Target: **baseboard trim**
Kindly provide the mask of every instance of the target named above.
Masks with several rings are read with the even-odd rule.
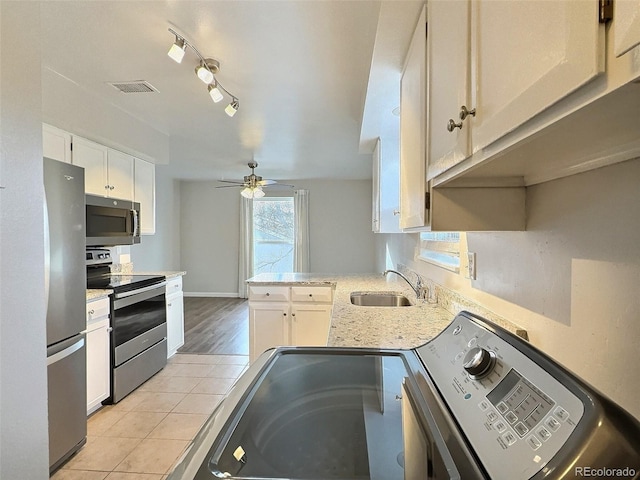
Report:
[[[231,298],[238,298],[239,296],[238,292],[233,293],[227,292],[185,292],[182,294],[186,297],[198,297]]]

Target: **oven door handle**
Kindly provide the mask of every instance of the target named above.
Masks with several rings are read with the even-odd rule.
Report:
[[[166,286],[166,281],[162,281],[162,282],[151,285],[137,289],[120,293],[116,293],[114,296],[115,299],[125,298],[134,295],[142,293],[165,286]]]

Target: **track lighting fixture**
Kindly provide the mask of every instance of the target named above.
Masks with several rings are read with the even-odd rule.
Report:
[[[204,58],[193,44],[188,43],[184,37],[169,27],[168,31],[175,36],[176,40],[168,52],[168,56],[178,63],[181,63],[186,51],[187,47],[190,47],[199,59],[199,63],[195,68],[195,72],[198,78],[206,84],[210,96],[214,103],[220,102],[224,97],[223,92],[229,96],[233,101],[224,109],[228,116],[233,117],[239,108],[239,103],[238,98],[233,95],[223,87],[215,77],[220,69],[220,64],[217,60],[210,58]]]
[[[236,113],[239,107],[239,103],[237,99],[234,97],[232,101],[225,109],[225,111],[229,117],[233,117]]]

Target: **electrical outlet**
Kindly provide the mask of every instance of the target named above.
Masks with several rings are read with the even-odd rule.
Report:
[[[476,280],[476,256],[475,252],[468,252],[467,255],[467,273],[466,277],[472,280]]]

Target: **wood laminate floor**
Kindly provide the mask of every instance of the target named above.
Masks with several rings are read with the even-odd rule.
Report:
[[[248,303],[247,299],[231,298],[184,297],[185,330],[185,344],[179,349],[180,353],[243,355],[249,355],[249,314]]]

